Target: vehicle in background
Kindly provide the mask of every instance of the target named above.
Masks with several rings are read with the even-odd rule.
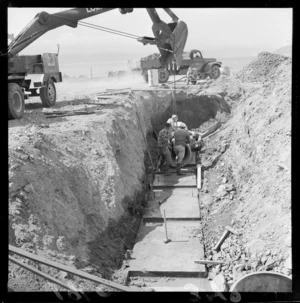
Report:
[[[81,21],[80,20],[113,10],[115,8],[74,8],[51,14],[44,12],[38,13],[35,17],[16,37],[9,35],[11,41],[4,55],[8,57],[8,117],[11,119],[18,119],[22,117],[24,112],[25,106],[24,100],[31,96],[40,96],[42,102],[44,107],[52,107],[56,102],[56,92],[55,83],[62,82],[62,76],[58,64],[58,54],[45,53],[42,55],[18,55],[21,51],[44,34],[49,31],[65,25],[75,28],[79,25],[90,27],[92,26],[100,30],[104,28]],[[164,67],[171,61],[175,60],[179,63],[187,38],[188,32],[187,25],[182,21],[168,8],[163,8],[172,19],[172,22],[167,24],[160,19],[155,8],[146,8],[147,11],[153,23],[152,30],[155,37],[140,37],[136,36],[136,40],[146,45],[147,44],[157,45],[160,53],[159,61]],[[133,8],[119,8],[120,14],[132,13]],[[118,78],[122,76],[127,72],[121,71],[117,74]],[[122,32],[111,30],[115,33],[121,34]]]
[[[195,84],[197,80],[204,79],[209,76],[210,78],[215,79],[220,76],[220,68],[223,63],[214,58],[203,58],[202,53],[198,50],[192,50],[188,52],[183,52],[183,56],[181,62],[179,66],[175,63],[169,63],[165,68],[161,66],[159,59],[159,54],[157,53],[151,55],[143,58],[140,61],[140,66],[142,74],[146,82],[148,82],[148,70],[153,69],[158,69],[159,83],[164,83],[168,81],[170,75],[185,75],[188,73],[188,78],[191,83]]]

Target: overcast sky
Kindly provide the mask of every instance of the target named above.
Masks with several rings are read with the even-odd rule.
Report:
[[[206,53],[217,54],[225,56],[254,56],[261,51],[273,51],[283,46],[292,44],[292,8],[255,8],[251,9],[241,8],[174,8],[173,11],[179,18],[187,23],[189,34],[185,50],[200,49]],[[135,40],[93,29],[80,26],[74,28],[63,26],[45,34],[24,50],[21,54],[36,54],[46,52],[56,52],[58,43],[60,46],[60,54],[74,56],[79,55],[88,57],[94,54],[128,54],[147,55],[154,52],[158,52],[156,46],[145,46]],[[140,36],[154,36],[151,29],[152,22],[145,9],[139,8],[130,13],[123,15],[117,9],[112,11],[88,18],[83,21],[119,30]],[[8,8],[8,33],[16,35],[33,19],[36,14],[42,11],[53,13],[65,10],[70,8],[47,8]],[[162,20],[168,23],[172,19],[161,9],[157,9]]]

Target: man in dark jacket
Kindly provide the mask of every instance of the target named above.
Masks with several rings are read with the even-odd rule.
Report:
[[[165,159],[165,167],[164,174],[167,176],[171,175],[170,171],[170,167],[172,162],[171,155],[169,148],[171,136],[170,133],[170,129],[171,125],[167,122],[164,127],[159,133],[158,138],[158,143],[159,157],[163,158],[161,163],[163,163]]]
[[[188,133],[187,129],[186,131],[184,125],[180,125],[180,126],[174,133],[174,140],[175,138],[174,147],[174,151],[177,156],[177,167],[176,171],[177,175],[183,175],[182,171],[181,173],[182,161],[183,160],[185,153],[185,148],[186,144],[190,143],[189,131]]]

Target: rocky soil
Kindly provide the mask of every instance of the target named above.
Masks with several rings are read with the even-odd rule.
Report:
[[[171,91],[150,92],[136,91],[116,94],[110,99],[97,99],[109,84],[96,82],[76,83],[68,82],[58,92],[59,99],[54,109],[85,110],[95,112],[91,114],[65,117],[47,118],[39,101],[34,98],[26,106],[26,113],[22,119],[9,121],[9,243],[48,258],[102,277],[119,280],[121,276],[113,274],[124,267],[124,254],[133,244],[126,236],[132,230],[147,203],[151,186],[151,173],[157,159],[155,136],[176,108],[180,121],[186,122],[189,129],[196,129],[202,132],[217,121],[222,123],[221,129],[213,135],[205,139],[206,145],[201,157],[203,168],[203,189],[201,193],[202,236],[205,244],[207,258],[226,262],[221,266],[211,266],[209,276],[219,290],[225,290],[241,276],[249,272],[264,269],[291,275],[291,235],[291,59],[283,56],[263,53],[235,76],[222,77],[214,81],[201,81],[196,85],[187,86],[181,82],[176,83],[175,104]],[[9,263],[9,287],[17,291],[59,290],[59,287]],[[78,289],[95,290],[96,285],[42,265],[42,271],[52,274]],[[225,226],[232,226],[239,235],[230,234],[217,253],[212,249],[224,231]],[[123,81],[119,87],[150,89],[146,85]],[[171,82],[160,88],[172,88]],[[39,267],[34,262],[28,261],[32,266]]]
[[[202,194],[203,205],[202,213],[205,220],[203,235],[206,243],[206,255],[208,259],[225,261],[224,265],[215,265],[210,267],[210,277],[221,290],[226,290],[243,275],[257,271],[274,271],[291,277],[291,120],[291,58],[267,53],[260,53],[257,58],[236,75],[235,82],[243,87],[242,94],[233,107],[232,116],[223,126],[221,131],[211,137],[202,156],[202,163],[204,167],[204,180]],[[225,226],[231,226],[237,231],[237,235],[231,233],[222,245],[219,253],[213,249],[225,230]]]

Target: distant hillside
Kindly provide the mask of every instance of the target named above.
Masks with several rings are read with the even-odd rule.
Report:
[[[289,46],[285,46],[280,48],[273,52],[276,54],[284,55],[289,56],[291,57],[292,55],[292,46],[288,45]]]

